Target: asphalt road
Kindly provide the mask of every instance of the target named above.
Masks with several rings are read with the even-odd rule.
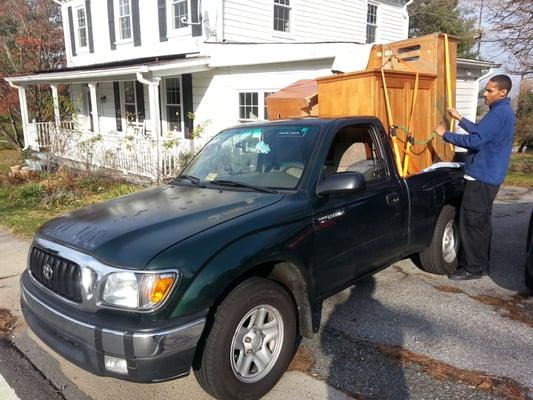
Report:
[[[28,361],[26,357],[19,352],[10,342],[0,337],[0,399],[5,400],[33,400],[37,399],[56,400],[63,400],[64,398],[58,389],[52,385],[50,381]]]
[[[527,294],[524,282],[523,261],[528,218],[533,205],[533,191],[503,187],[498,197],[494,212],[493,260],[490,274],[481,280],[458,283],[420,271],[407,259],[328,299],[324,304],[320,331],[313,339],[302,341],[289,373],[266,398],[271,399],[509,399],[533,398],[533,298]],[[146,399],[186,398],[191,399],[208,399],[192,377],[160,384],[142,385],[92,376],[53,354],[27,331],[24,322],[20,319],[15,329],[14,341],[19,347],[67,399]],[[19,315],[18,300],[18,273],[23,269],[28,243],[11,239],[0,231],[0,254],[4,254],[0,269],[0,303]]]
[[[527,292],[524,282],[524,260],[527,225],[533,205],[533,192],[519,189],[503,188],[500,192],[494,211],[493,259],[489,275],[480,280],[464,282],[451,282],[445,277],[428,274],[417,269],[410,260],[404,260],[325,301],[320,336],[302,343],[298,356],[308,363],[302,368],[352,396],[368,399],[453,399],[527,398],[533,395],[533,299]]]

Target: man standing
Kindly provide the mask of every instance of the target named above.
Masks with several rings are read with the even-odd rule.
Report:
[[[515,125],[515,118],[508,95],[511,89],[512,83],[509,77],[505,75],[496,75],[488,81],[483,95],[485,103],[490,109],[478,124],[472,122],[464,118],[453,108],[447,109],[451,116],[461,122],[459,124],[469,135],[447,132],[444,124],[437,126],[436,131],[445,141],[464,148],[468,150],[465,161],[465,174],[466,184],[459,217],[459,229],[461,240],[461,253],[459,259],[459,267],[448,276],[453,280],[466,280],[480,278],[484,270],[488,271],[492,230],[492,206],[500,186],[504,180],[511,155]]]

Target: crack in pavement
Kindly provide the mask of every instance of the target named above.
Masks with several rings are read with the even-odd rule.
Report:
[[[3,280],[19,276],[22,274],[20,273],[16,273],[18,274],[7,275],[9,276],[4,276],[0,277],[0,280]]]
[[[370,348],[404,365],[409,364],[417,365],[427,374],[433,378],[440,381],[452,380],[466,384],[470,387],[478,389],[498,396],[502,396],[511,400],[527,400],[529,389],[510,378],[491,375],[481,371],[469,370],[459,368],[442,361],[408,350],[398,345],[388,345],[361,338],[354,338],[337,329],[322,325],[321,329],[324,334],[343,339],[350,343]],[[315,363],[315,355],[303,346],[299,347],[288,369],[300,371],[319,379],[327,380],[312,373]],[[360,393],[347,391],[345,388],[332,385],[338,389],[358,399],[365,399],[365,396]]]
[[[515,321],[523,323],[533,328],[533,316],[528,315],[526,305],[523,303],[530,297],[526,294],[520,293],[515,294],[509,299],[505,299],[500,297],[483,294],[479,295],[472,295],[457,287],[445,285],[433,285],[434,289],[442,292],[456,294],[463,294],[472,299],[484,304],[492,307],[504,317]]]

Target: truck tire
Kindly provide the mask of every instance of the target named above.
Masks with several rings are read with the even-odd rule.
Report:
[[[202,352],[199,364],[194,367],[195,376],[203,389],[215,398],[223,400],[228,399],[251,400],[261,398],[275,385],[285,372],[293,355],[297,331],[295,305],[289,293],[279,284],[270,280],[254,277],[245,281],[238,286],[224,299],[215,312],[211,327],[203,344]]]
[[[420,265],[424,271],[431,273],[442,275],[448,274],[457,268],[457,257],[459,245],[459,237],[458,226],[455,217],[455,208],[447,205],[443,207],[439,215],[435,226],[431,243],[426,249],[419,254],[419,259]]]

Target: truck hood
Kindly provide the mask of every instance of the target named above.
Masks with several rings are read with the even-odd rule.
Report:
[[[75,211],[52,220],[41,227],[37,235],[61,243],[89,254],[110,265],[134,269],[143,269],[152,258],[166,248],[198,233],[224,222],[271,205],[281,200],[283,195],[255,192],[227,190],[195,187],[166,185],[161,187],[141,192]]]

